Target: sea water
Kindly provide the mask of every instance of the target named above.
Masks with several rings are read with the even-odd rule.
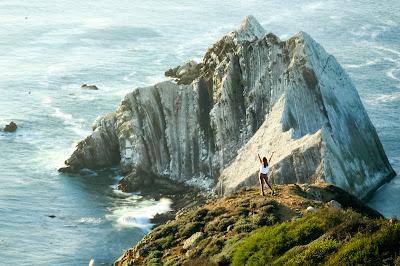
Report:
[[[113,111],[123,96],[135,87],[150,85],[164,79],[164,71],[190,59],[200,60],[208,45],[225,33],[237,27],[245,15],[253,14],[266,29],[285,39],[299,31],[306,31],[336,57],[350,75],[375,126],[391,163],[398,173],[400,169],[400,145],[399,141],[400,119],[400,7],[398,0],[378,1],[248,1],[152,1],[112,0],[90,1],[1,0],[0,8],[0,126],[14,121],[19,125],[16,133],[0,132],[0,265],[86,265],[92,257],[97,265],[109,265],[127,248],[135,244],[150,228],[149,220],[155,213],[167,211],[171,203],[168,199],[154,200],[135,195],[118,192],[115,187],[120,177],[118,169],[90,172],[82,176],[71,176],[58,173],[57,169],[73,150],[74,145],[90,133],[92,123],[98,115]],[[396,178],[376,192],[369,204],[387,216],[400,216],[400,178]],[[96,91],[80,89],[82,83],[94,84],[100,88]]]

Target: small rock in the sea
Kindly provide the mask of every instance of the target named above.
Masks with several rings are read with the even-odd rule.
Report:
[[[81,85],[81,88],[84,89],[94,90],[98,90],[98,87],[95,85],[89,85],[85,83]]]
[[[49,218],[55,218],[57,216],[53,215],[48,215]]]
[[[306,210],[308,212],[315,212],[316,210],[314,207],[310,206],[308,206]]]
[[[190,237],[186,240],[184,242],[183,249],[187,250],[192,248],[196,244],[203,238],[204,234],[203,232],[196,232]]]
[[[330,207],[341,209],[342,207],[342,205],[338,202],[336,200],[332,200],[330,201],[326,204]]]
[[[15,132],[17,130],[17,126],[15,122],[12,121],[12,122],[4,127],[4,131],[7,132]]]

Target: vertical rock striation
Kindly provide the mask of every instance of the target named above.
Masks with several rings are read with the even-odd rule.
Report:
[[[242,23],[239,29],[227,34],[209,47],[201,63],[197,64],[191,61],[165,73],[175,80],[162,82],[150,87],[136,89],[127,95],[113,114],[98,121],[95,131],[87,139],[78,144],[77,149],[66,163],[65,171],[77,171],[84,167],[95,168],[109,166],[119,161],[123,171],[132,175],[122,181],[123,187],[129,187],[123,182],[133,182],[132,173],[167,177],[173,180],[199,186],[210,187],[218,181],[215,191],[221,194],[228,194],[243,186],[257,183],[257,162],[255,158],[257,152],[264,154],[275,151],[270,176],[275,183],[284,183],[325,181],[333,183],[360,197],[365,196],[395,174],[388,161],[375,130],[350,79],[333,56],[328,53],[306,33],[301,32],[286,41],[280,41],[278,37],[265,31],[253,17],[249,15]]]

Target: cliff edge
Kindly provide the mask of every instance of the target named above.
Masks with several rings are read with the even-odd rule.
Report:
[[[336,186],[325,184],[315,184],[313,185],[276,185],[277,196],[261,197],[257,188],[246,188],[227,197],[220,198],[200,206],[183,210],[178,213],[175,219],[156,227],[132,248],[128,250],[115,262],[115,266],[130,265],[239,265],[375,265],[399,265],[400,222],[396,220],[384,220],[380,214],[364,205],[361,201]]]

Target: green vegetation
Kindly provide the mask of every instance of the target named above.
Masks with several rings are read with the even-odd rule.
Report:
[[[140,242],[121,257],[116,266],[135,265],[167,265],[171,266],[202,265],[333,265],[400,265],[400,223],[396,220],[387,220],[354,197],[340,189],[330,185],[319,184],[311,186],[288,185],[284,186],[275,186],[278,196],[260,197],[258,188],[246,189],[228,197],[217,199],[201,206],[188,208],[178,213],[174,219],[156,227]],[[333,199],[337,200],[343,208],[336,208],[326,203]],[[310,213],[306,211],[307,206],[313,206],[318,211]],[[195,240],[190,237],[200,231],[202,236]]]
[[[284,222],[273,226],[264,227],[254,231],[249,236],[242,239],[232,254],[232,265],[351,265],[393,265],[400,251],[400,223],[396,221],[390,221],[382,219],[371,219],[349,210],[345,211],[331,208],[324,208],[313,214],[309,214],[297,220]]]

